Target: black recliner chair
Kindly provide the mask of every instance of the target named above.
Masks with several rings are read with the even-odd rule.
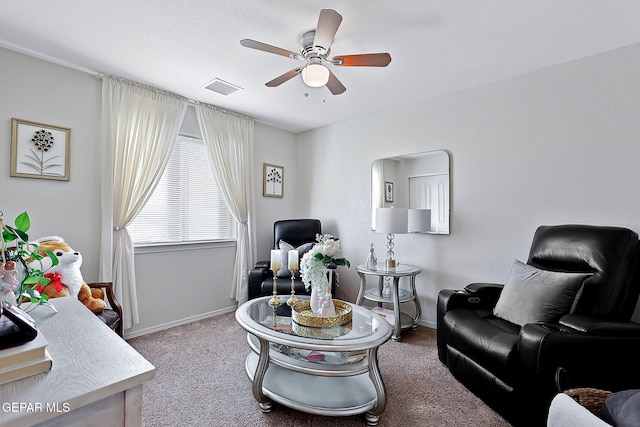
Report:
[[[515,425],[543,425],[550,402],[557,392],[556,373],[561,369],[565,371],[571,387],[592,387],[614,391],[631,388],[640,388],[640,324],[630,322],[640,291],[638,260],[639,246],[637,233],[624,228],[580,225],[540,226],[534,235],[527,264],[543,271],[593,273],[582,284],[571,306],[556,319],[518,325],[495,315],[494,310],[503,289],[501,284],[473,283],[461,291],[440,290],[437,305],[437,341],[439,358],[462,384]]]
[[[273,249],[280,249],[279,244],[281,240],[296,248],[301,247],[307,243],[306,248],[310,249],[316,240],[316,235],[322,234],[321,222],[316,219],[289,219],[276,221],[274,225],[274,240]],[[253,269],[249,270],[248,285],[248,298],[252,299],[263,296],[269,296],[273,294],[273,274],[270,268],[270,261],[258,261]],[[277,289],[278,295],[288,295],[291,291],[291,274],[287,267],[287,262],[283,262],[283,268],[278,272]],[[298,269],[294,278],[294,288],[296,295],[308,294],[302,281]],[[337,284],[336,274],[333,274],[332,293],[334,298]]]

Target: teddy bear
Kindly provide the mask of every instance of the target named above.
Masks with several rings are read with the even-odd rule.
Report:
[[[100,289],[92,289],[84,282],[80,269],[82,262],[82,255],[70,247],[60,236],[47,236],[34,241],[38,246],[39,253],[45,257],[41,260],[30,261],[29,266],[41,270],[50,281],[47,285],[38,287],[37,290],[50,298],[69,296],[75,296],[90,310],[95,313],[100,313],[106,306],[104,299],[104,292]],[[54,253],[58,260],[58,265],[52,266],[52,260],[46,254],[46,250]]]

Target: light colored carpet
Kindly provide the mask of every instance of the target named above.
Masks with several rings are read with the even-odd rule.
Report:
[[[252,394],[250,382],[244,370],[245,358],[249,351],[245,332],[235,321],[234,313],[230,313],[129,340],[130,344],[157,368],[156,377],[143,385],[143,421],[145,427],[188,426],[271,426],[363,427],[367,424],[363,416],[337,417],[325,417],[303,413],[275,404],[271,413],[263,414]],[[388,341],[379,349],[379,364],[387,392],[387,406],[380,418],[379,426],[486,426],[497,427],[510,425],[454,379],[437,358],[435,331],[424,326],[415,331],[403,331],[401,342]]]

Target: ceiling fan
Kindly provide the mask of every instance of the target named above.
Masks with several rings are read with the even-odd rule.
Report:
[[[307,62],[306,64],[295,68],[266,83],[267,87],[276,87],[300,74],[305,84],[311,87],[317,87],[326,86],[334,96],[345,92],[346,88],[324,64],[331,64],[337,66],[362,66],[385,67],[391,62],[391,56],[387,53],[344,55],[335,56],[329,60],[330,47],[343,17],[333,9],[322,9],[319,18],[316,30],[306,31],[301,37],[300,42],[301,46],[300,53],[297,53],[250,39],[244,39],[240,41],[242,46],[280,55]]]

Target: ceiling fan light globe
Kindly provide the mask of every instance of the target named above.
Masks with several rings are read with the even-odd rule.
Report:
[[[328,69],[324,66],[320,64],[308,64],[301,72],[303,81],[307,86],[314,87],[321,87],[327,84],[329,77],[330,73]]]

